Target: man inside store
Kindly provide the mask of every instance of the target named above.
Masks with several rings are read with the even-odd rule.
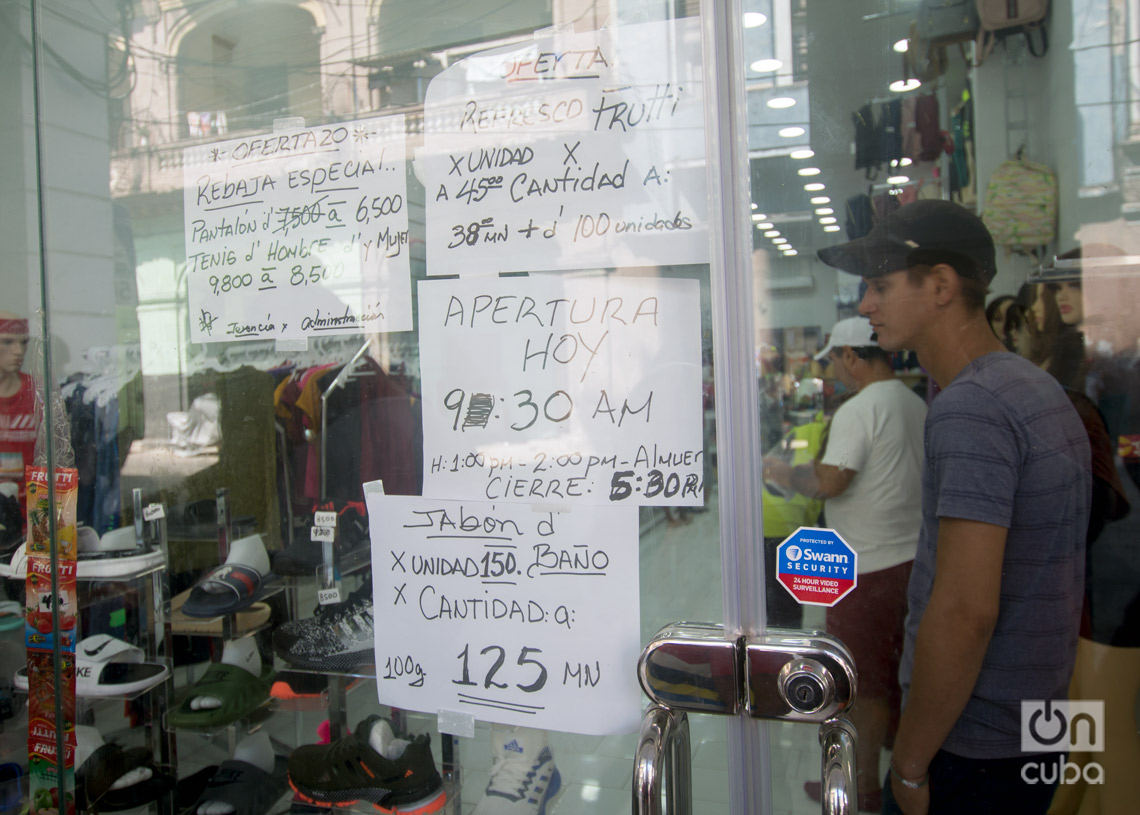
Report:
[[[826,521],[858,552],[858,588],[827,610],[826,629],[850,648],[858,670],[858,698],[849,716],[859,735],[856,760],[859,810],[877,811],[881,808],[880,751],[893,740],[892,723],[897,726],[901,696],[897,678],[902,650],[907,588],[921,520],[921,484],[924,421],[927,411],[925,402],[896,377],[889,354],[878,346],[867,318],[855,317],[838,321],[817,360],[830,360],[837,380],[855,393],[838,408],[831,422],[826,447],[820,460],[793,467],[779,459],[764,462],[764,480],[811,497],[826,498]],[[820,782],[805,784],[809,797],[820,801]]]
[[[24,505],[25,481],[25,467],[32,464],[42,409],[31,377],[22,371],[29,340],[27,320],[9,312],[0,311],[0,527],[0,558],[6,562],[12,551],[22,540],[26,523]]]
[[[993,240],[980,218],[950,201],[922,200],[897,209],[861,239],[818,251],[824,263],[863,277],[868,287],[860,305],[883,349],[912,351],[941,391],[932,403],[926,422],[921,533],[908,591],[909,609],[900,678],[904,707],[884,788],[884,812],[923,813],[1004,812],[1045,813],[1052,797],[1058,757],[1048,746],[1022,751],[1023,706],[1040,709],[1047,700],[1065,700],[1075,654],[1084,580],[1084,545],[1091,493],[1090,450],[1082,423],[1056,380],[1003,347],[986,322],[983,299],[997,268]]]

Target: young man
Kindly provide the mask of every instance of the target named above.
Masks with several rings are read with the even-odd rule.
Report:
[[[0,526],[0,559],[6,559],[12,549],[21,542],[26,524],[25,497],[25,466],[33,464],[37,435],[43,412],[32,378],[21,371],[29,342],[28,321],[10,312],[0,311],[0,517]]]
[[[858,808],[864,811],[879,811],[881,804],[880,749],[893,740],[892,722],[897,725],[901,698],[897,679],[902,649],[907,587],[921,522],[921,484],[926,403],[895,376],[890,357],[875,341],[868,319],[859,317],[840,320],[832,330],[827,346],[815,358],[831,360],[836,378],[855,394],[839,407],[831,422],[827,445],[820,460],[793,468],[781,461],[765,462],[764,479],[809,496],[826,498],[826,521],[858,552],[858,585],[855,591],[827,610],[826,629],[850,647],[858,670],[858,698],[849,715],[859,734],[857,757]],[[820,782],[805,784],[809,797],[820,800]]]
[[[924,200],[900,208],[862,239],[818,252],[824,263],[864,277],[868,288],[860,306],[886,350],[911,349],[942,391],[933,401],[926,422],[922,528],[908,593],[909,609],[900,679],[906,699],[884,792],[884,812],[925,813],[1046,812],[1053,791],[1051,783],[1029,783],[1022,769],[1045,758],[1021,752],[1022,701],[1065,700],[1074,659],[1083,590],[1084,548],[1091,489],[1090,452],[1084,427],[1056,379],[1003,348],[985,320],[984,296],[996,269],[993,240],[979,218],[951,202]]]

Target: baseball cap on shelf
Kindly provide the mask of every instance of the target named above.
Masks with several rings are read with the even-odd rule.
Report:
[[[925,199],[910,203],[890,213],[864,237],[839,245],[818,250],[818,255],[823,262],[846,272],[870,278],[906,269],[917,264],[946,262],[952,264],[960,275],[976,279],[988,284],[996,274],[996,254],[992,237],[980,218],[960,205],[945,200]]]
[[[838,321],[833,328],[826,346],[818,353],[813,358],[818,361],[824,360],[834,348],[851,347],[878,347],[878,343],[875,338],[869,320],[862,317],[853,317]]]

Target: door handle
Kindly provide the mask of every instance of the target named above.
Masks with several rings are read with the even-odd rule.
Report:
[[[648,708],[643,719],[635,759],[633,791],[633,812],[637,815],[691,815],[691,751],[688,718],[684,711],[674,711],[664,706],[655,704]]]
[[[853,812],[856,732],[852,724],[838,717],[856,701],[856,673],[852,655],[840,641],[823,633],[773,629],[760,636],[726,639],[723,625],[679,622],[663,628],[645,648],[638,662],[638,680],[651,702],[643,720],[634,769],[633,806],[634,815],[688,815],[691,811],[691,764],[687,712],[735,715],[745,712],[754,718],[819,724],[824,814],[847,815]]]
[[[852,802],[855,796],[855,760],[857,735],[853,725],[844,718],[831,718],[820,724],[819,738],[822,750],[821,765],[822,794],[821,798],[823,813],[827,815],[848,815],[856,811]]]

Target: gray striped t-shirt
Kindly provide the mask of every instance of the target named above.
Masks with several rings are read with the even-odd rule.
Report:
[[[1086,430],[1061,387],[1052,377],[1013,353],[991,353],[971,362],[933,402],[926,421],[922,527],[908,593],[909,609],[900,678],[905,693],[909,690],[916,634],[933,587],[940,516],[979,521],[1007,527],[999,616],[972,696],[942,747],[949,752],[974,759],[1020,756],[1020,701],[1065,698],[1073,667],[1083,592],[1085,542],[1091,491],[1091,459]]]

